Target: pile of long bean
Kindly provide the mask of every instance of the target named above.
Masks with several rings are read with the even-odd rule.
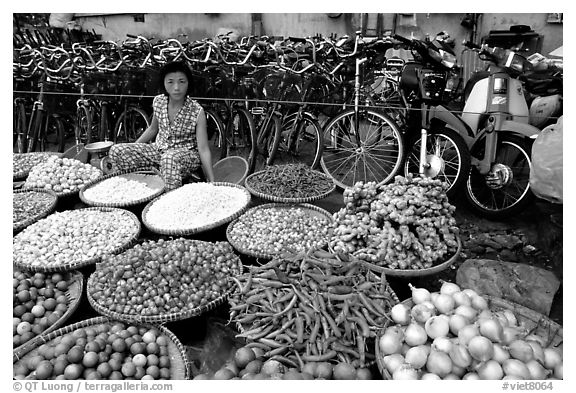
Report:
[[[278,360],[293,367],[301,367],[304,362],[323,361],[337,361],[349,363],[356,367],[363,367],[374,359],[374,354],[369,349],[377,331],[386,323],[389,310],[398,300],[388,285],[384,274],[379,275],[370,270],[357,258],[345,263],[333,254],[319,249],[297,254],[284,254],[259,267],[251,267],[248,272],[234,278],[238,288],[228,297],[231,308],[231,321],[238,325],[241,332],[238,336],[243,337],[248,341],[248,346],[259,347],[266,351],[265,357]]]
[[[282,165],[270,166],[263,170],[252,175],[247,181],[247,185],[255,191],[267,195],[283,198],[301,198],[312,197],[325,194],[331,190],[334,186],[333,181],[328,177],[322,173],[314,170],[304,164],[286,164]]]

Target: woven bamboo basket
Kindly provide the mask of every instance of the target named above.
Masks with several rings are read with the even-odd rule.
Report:
[[[154,233],[175,236],[183,236],[195,234],[211,230],[228,223],[240,216],[247,208],[251,200],[251,194],[242,186],[234,183],[220,182],[213,182],[212,185],[226,187],[233,187],[243,190],[246,198],[245,202],[242,207],[228,216],[207,225],[176,230],[160,228],[149,222],[147,218],[147,214],[153,204],[166,195],[178,190],[172,190],[155,198],[146,205],[142,212],[142,221],[147,228]]]
[[[486,295],[481,296],[487,300],[490,311],[494,311],[508,310],[512,311],[515,315],[519,324],[524,325],[528,330],[530,334],[536,334],[546,339],[547,346],[557,347],[562,345],[563,341],[563,331],[562,326],[553,321],[544,315],[533,310],[513,302],[504,299]],[[377,338],[375,344],[376,363],[381,374],[384,379],[392,379],[392,376],[386,368],[383,359],[384,356],[379,348],[379,338],[388,325],[381,330],[381,334]],[[411,298],[409,298],[401,302],[411,308],[414,304]]]
[[[162,194],[165,189],[165,184],[158,170],[153,168],[135,171],[129,170],[115,172],[101,177],[84,185],[79,192],[79,196],[82,202],[90,206],[109,207],[113,207],[124,208],[148,202]],[[154,191],[149,196],[141,197],[135,199],[121,202],[111,202],[92,200],[85,195],[86,191],[95,186],[113,177],[121,177],[130,180],[136,180],[144,183]]]
[[[73,271],[66,273],[71,276],[72,281],[69,285],[65,295],[68,300],[68,306],[66,311],[56,322],[39,334],[41,335],[45,335],[63,326],[66,322],[74,313],[77,310],[80,303],[84,286],[83,275],[77,271]],[[26,345],[26,342],[13,349],[15,351],[19,350]]]
[[[326,218],[330,224],[333,222],[333,216],[326,210],[311,204],[299,204],[277,203],[270,203],[268,204],[260,205],[249,209],[246,213],[261,209],[288,209],[293,207],[297,207],[304,210],[308,215]],[[268,253],[250,249],[247,248],[237,242],[235,242],[232,236],[232,232],[234,228],[242,218],[241,216],[228,225],[226,232],[226,236],[228,241],[239,253],[257,258],[267,259],[271,259],[278,254]],[[318,248],[324,247],[327,243],[326,244],[318,246]]]
[[[96,317],[69,325],[49,333],[41,335],[30,341],[24,346],[13,352],[13,364],[16,365],[19,361],[23,361],[30,356],[34,356],[41,345],[49,342],[57,337],[65,335],[78,329],[113,323],[117,321],[105,317]],[[190,379],[191,371],[191,367],[186,354],[186,349],[177,337],[168,329],[162,325],[158,325],[139,323],[137,327],[155,328],[168,338],[168,355],[170,358],[170,380],[181,380]]]
[[[54,192],[50,190],[36,189],[28,189],[24,190],[14,190],[13,193],[15,194],[34,193],[32,192],[44,193],[52,197],[49,203],[44,206],[44,208],[35,215],[25,220],[13,223],[13,233],[18,232],[30,225],[47,216],[55,210],[58,200],[57,196]]]
[[[34,265],[26,263],[14,262],[14,265],[21,269],[36,272],[63,272],[78,269],[98,262],[102,259],[103,254],[94,256],[94,257],[58,265],[48,265],[44,266],[40,265]],[[128,224],[132,225],[133,229],[133,236],[122,244],[119,245],[111,251],[111,254],[117,254],[122,252],[132,246],[137,239],[141,231],[141,224],[135,214],[127,210],[115,208],[103,207],[90,207],[92,208],[87,208],[75,210],[74,212],[78,212],[88,210],[94,210],[108,212],[116,210],[121,210],[126,216],[126,220]],[[27,230],[38,224],[38,221],[27,228]],[[14,237],[14,241],[18,241],[19,234]]]
[[[245,180],[244,184],[246,188],[252,195],[268,201],[282,203],[306,203],[322,199],[331,194],[336,188],[336,186],[330,177],[318,171],[310,169],[310,171],[325,179],[332,184],[330,189],[324,192],[314,194],[304,197],[285,197],[264,193],[258,190],[254,184],[254,179],[266,170],[256,172],[248,176]]]

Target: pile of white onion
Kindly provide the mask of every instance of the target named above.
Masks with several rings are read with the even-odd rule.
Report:
[[[388,326],[378,340],[379,350],[383,365],[394,379],[480,379],[487,380],[510,379],[529,379],[534,380],[563,379],[563,363],[562,346],[547,346],[549,337],[543,337],[527,329],[511,310],[491,311],[485,298],[469,288],[461,290],[455,283],[444,282],[439,292],[430,292],[423,288],[411,287],[413,305],[399,303],[392,308],[390,316],[395,323]]]

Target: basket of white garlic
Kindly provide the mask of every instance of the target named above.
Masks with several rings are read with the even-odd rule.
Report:
[[[221,182],[206,183],[198,182],[184,185],[159,196],[148,203],[142,211],[142,222],[151,232],[167,235],[188,235],[207,231],[228,223],[242,214],[248,206],[251,200],[251,195],[244,187],[233,183]]]

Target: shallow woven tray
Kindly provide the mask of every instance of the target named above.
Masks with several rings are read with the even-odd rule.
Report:
[[[280,197],[273,195],[263,193],[254,189],[250,184],[251,180],[257,175],[265,171],[265,170],[256,172],[248,176],[244,181],[244,185],[252,195],[256,196],[262,199],[274,202],[285,203],[303,203],[310,202],[322,199],[328,196],[335,190],[336,186],[331,178],[323,173],[315,170],[309,169],[312,171],[320,175],[328,180],[332,183],[332,187],[326,192],[310,196],[297,198],[293,197]]]
[[[242,156],[228,156],[216,162],[213,166],[214,179],[218,182],[227,182],[242,185],[244,185],[245,179],[248,173],[248,163]]]
[[[77,271],[72,271],[68,273],[72,276],[72,283],[68,285],[68,289],[65,294],[68,300],[68,306],[66,312],[57,321],[39,334],[42,335],[47,334],[63,326],[65,323],[78,308],[81,298],[84,286],[83,275]],[[20,350],[22,348],[29,342],[39,336],[35,336],[30,340],[15,348],[14,351]]]
[[[162,325],[144,324],[138,324],[137,327],[141,326],[149,328],[155,328],[168,338],[168,352],[170,359],[170,368],[171,380],[177,380],[190,379],[191,371],[185,348],[178,338],[168,329]],[[26,357],[34,354],[39,346],[65,334],[81,328],[113,323],[114,321],[106,317],[96,317],[61,328],[50,333],[41,335],[30,341],[23,347],[18,350],[13,351],[13,364]]]
[[[157,197],[165,191],[165,184],[159,172],[155,169],[148,169],[138,171],[128,170],[116,172],[101,177],[82,186],[79,192],[80,200],[90,206],[111,207],[127,207],[136,205],[147,202]],[[146,183],[151,189],[158,189],[151,195],[130,201],[120,202],[103,202],[91,200],[84,195],[84,192],[88,189],[112,177],[121,177],[136,180]]]
[[[22,156],[43,155],[49,156],[53,155],[62,156],[62,154],[57,152],[32,152],[30,153],[15,153],[14,152],[13,157],[18,156]],[[13,180],[16,180],[25,179],[28,175],[33,166],[30,167],[25,169],[18,172],[13,172]],[[39,163],[43,161],[38,162]]]
[[[437,265],[435,265],[429,268],[417,269],[394,269],[381,266],[371,263],[362,260],[363,263],[374,271],[383,272],[387,275],[391,276],[402,277],[418,277],[432,275],[440,272],[446,269],[456,261],[460,253],[462,245],[461,244],[460,238],[457,238],[458,247],[455,253],[447,260]]]
[[[21,230],[52,213],[55,209],[58,201],[58,197],[54,192],[50,190],[38,189],[26,189],[24,190],[14,190],[13,192],[14,194],[19,193],[36,192],[45,193],[53,196],[52,201],[45,206],[38,214],[23,221],[18,222],[13,224],[13,234]]]
[[[547,342],[548,346],[560,346],[563,342],[563,330],[562,326],[553,321],[544,315],[533,310],[513,302],[504,299],[482,294],[481,296],[487,300],[490,311],[510,310],[516,315],[518,324],[522,324],[532,333],[540,335],[548,338]],[[375,352],[378,369],[384,379],[392,379],[391,375],[386,368],[383,362],[383,357],[378,345],[381,334],[378,334],[375,341]],[[412,298],[409,298],[401,302],[409,307],[413,306]],[[384,332],[388,324],[383,327],[380,333]]]
[[[87,290],[86,292],[89,303],[94,309],[98,313],[121,321],[137,323],[161,323],[178,321],[201,315],[215,308],[226,301],[234,289],[233,287],[222,295],[203,306],[194,308],[186,309],[175,313],[144,316],[140,315],[119,313],[111,310],[97,303],[95,299],[92,297],[90,289],[94,286],[94,272],[89,278],[87,282]],[[243,266],[240,259],[238,257],[238,267],[242,273]]]
[[[247,208],[251,200],[251,194],[242,186],[234,183],[222,182],[213,182],[212,185],[217,186],[225,186],[238,188],[244,191],[246,198],[245,205],[236,212],[211,224],[194,228],[175,230],[169,230],[158,228],[147,221],[146,215],[151,206],[159,199],[177,190],[172,190],[155,198],[146,205],[142,212],[142,221],[147,228],[154,233],[176,236],[182,236],[194,234],[207,231],[228,223],[243,214]]]
[[[326,210],[314,205],[301,203],[303,204],[267,203],[269,204],[260,205],[249,209],[246,213],[259,209],[268,209],[272,208],[277,209],[286,209],[294,207],[300,208],[308,211],[309,215],[320,216],[328,219],[329,224],[333,222],[333,215]],[[247,249],[238,244],[234,243],[231,237],[231,232],[236,224],[238,223],[241,218],[241,216],[228,225],[226,232],[227,241],[233,246],[233,248],[240,253],[257,258],[267,259],[271,259],[278,254],[271,254]],[[319,244],[318,248],[322,248],[324,246]]]
[[[21,269],[36,272],[63,272],[73,270],[99,262],[102,258],[104,254],[89,259],[56,266],[53,265],[49,266],[33,266],[26,264],[14,262],[14,265]],[[135,243],[139,236],[141,231],[141,224],[135,214],[127,210],[117,208],[101,207],[89,207],[91,208],[77,209],[80,210],[94,210],[105,211],[122,210],[133,223],[135,226],[135,232],[132,238],[127,241],[113,250],[110,254],[117,254],[131,247]]]

